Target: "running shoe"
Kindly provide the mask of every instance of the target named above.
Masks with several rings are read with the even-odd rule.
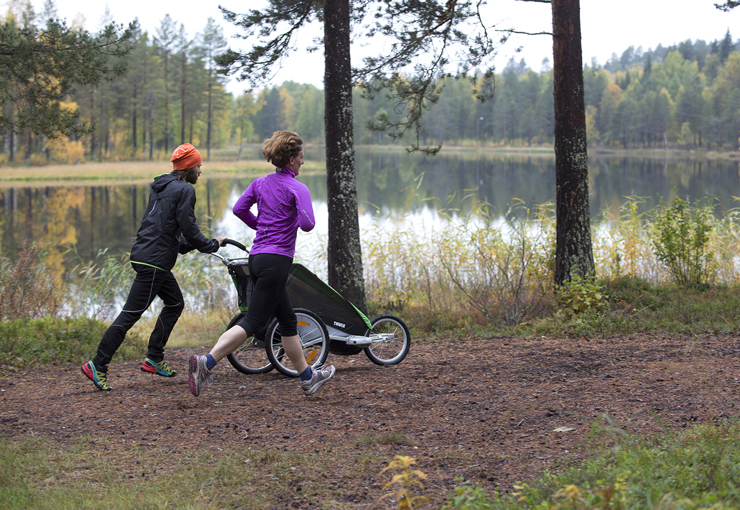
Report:
[[[93,362],[94,361],[90,361],[81,367],[82,372],[90,379],[99,390],[106,391],[111,391],[113,388],[107,384],[107,376],[106,372],[101,371],[97,369]]]
[[[301,386],[306,396],[309,396],[315,393],[316,391],[333,377],[336,371],[334,365],[317,369],[312,368],[312,375],[311,379],[301,382]]]
[[[140,367],[142,371],[158,375],[165,377],[173,377],[178,374],[176,371],[168,366],[165,361],[155,362],[148,358],[146,358]]]
[[[208,382],[210,385],[212,382],[211,372],[207,367],[206,356],[191,355],[189,362],[189,386],[191,393],[195,396],[199,396],[204,383]]]

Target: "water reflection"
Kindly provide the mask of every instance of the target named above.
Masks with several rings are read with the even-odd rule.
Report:
[[[482,202],[489,203],[495,212],[503,213],[515,197],[529,204],[539,204],[554,200],[555,173],[554,158],[549,155],[516,155],[506,156],[448,151],[434,158],[394,151],[359,149],[357,153],[357,185],[362,223],[367,224],[376,212],[406,211],[419,216],[424,208],[469,210]],[[148,185],[78,186],[19,187],[0,190],[0,251],[13,258],[25,240],[51,242],[50,268],[61,273],[73,267],[76,262],[67,250],[72,245],[82,261],[92,259],[101,248],[113,253],[126,253],[130,249],[148,200]],[[720,213],[734,205],[734,196],[740,187],[737,161],[670,160],[604,157],[591,157],[589,165],[589,182],[592,217],[607,208],[616,209],[631,195],[650,197],[644,207],[653,207],[661,197],[668,200],[677,195],[699,198],[714,196],[718,200]],[[202,179],[196,186],[197,197],[196,215],[202,228],[216,236],[234,228],[229,208],[251,181],[251,177],[230,179]],[[324,175],[303,175],[299,178],[308,185],[315,201],[319,222],[325,222],[326,180]],[[308,158],[322,160],[321,155],[309,151]]]

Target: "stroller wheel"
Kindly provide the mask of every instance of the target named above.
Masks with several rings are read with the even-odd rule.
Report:
[[[317,368],[323,365],[329,354],[329,337],[326,327],[321,319],[314,313],[306,309],[294,308],[297,319],[297,325],[298,335],[301,341],[303,355],[307,363],[312,367]],[[285,353],[282,342],[278,320],[273,320],[268,327],[266,337],[266,348],[267,356],[272,364],[283,374],[290,377],[296,377],[300,375],[289,358]]]
[[[265,350],[265,342],[254,336],[249,338],[235,351],[227,355],[227,358],[233,367],[242,373],[250,375],[266,373],[275,368],[266,355]],[[237,325],[243,317],[245,313],[239,313],[232,319],[227,327],[227,330]]]
[[[369,346],[364,349],[366,354],[371,361],[379,365],[393,365],[402,361],[408,353],[410,348],[410,333],[406,325],[399,317],[389,314],[385,314],[376,317],[371,320],[372,328],[369,335],[374,340]]]

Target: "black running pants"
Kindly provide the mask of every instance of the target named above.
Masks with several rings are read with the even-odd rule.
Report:
[[[128,297],[123,309],[103,336],[99,344],[96,355],[93,361],[97,367],[105,370],[111,359],[122,343],[126,334],[148,308],[156,297],[160,297],[164,305],[156,322],[155,327],[150,336],[147,357],[156,362],[162,361],[164,356],[164,348],[172,331],[184,308],[184,300],[179,286],[172,272],[150,266],[135,263],[131,265],[136,272],[136,276],[131,287]]]
[[[249,271],[254,285],[247,312],[242,320],[238,323],[246,332],[248,337],[257,332],[264,330],[273,316],[279,321],[281,336],[293,336],[297,334],[297,322],[286,286],[290,267],[292,263],[292,258],[282,255],[262,253],[249,256]]]

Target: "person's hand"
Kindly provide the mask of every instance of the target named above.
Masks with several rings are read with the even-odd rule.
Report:
[[[216,239],[221,247],[225,246],[225,241],[229,238],[225,236],[220,236],[216,238]]]

